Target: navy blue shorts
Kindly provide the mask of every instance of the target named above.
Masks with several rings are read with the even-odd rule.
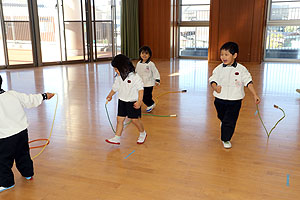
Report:
[[[141,118],[141,108],[137,109],[134,108],[134,103],[136,102],[125,102],[119,99],[118,104],[118,116],[123,117],[129,116],[128,117],[128,118],[137,119],[137,118]]]

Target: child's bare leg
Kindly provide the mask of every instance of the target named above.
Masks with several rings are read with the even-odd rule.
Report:
[[[114,137],[109,139],[106,139],[105,141],[112,144],[120,144],[120,137],[122,133],[123,129],[123,125],[125,118],[126,117],[119,117],[118,115],[117,120],[117,126],[116,130],[117,129]]]
[[[145,131],[144,128],[143,124],[140,119],[141,118],[136,118],[138,119],[131,119],[133,124],[138,128],[139,132],[144,132]]]
[[[116,131],[115,135],[120,136],[122,135],[123,127],[124,122],[126,117],[123,117],[117,116],[117,122]]]
[[[136,119],[132,119],[132,123],[137,127],[140,133],[139,137],[137,141],[138,144],[143,144],[145,142],[147,135],[144,128],[143,124],[140,119],[140,118]]]

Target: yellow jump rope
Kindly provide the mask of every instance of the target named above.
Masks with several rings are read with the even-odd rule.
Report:
[[[270,135],[275,128],[282,119],[285,118],[286,115],[285,114],[284,110],[278,106],[276,105],[274,105],[274,108],[278,109],[282,111],[283,115],[275,124],[271,129],[268,133],[268,131],[265,126],[260,114],[259,107],[258,109],[258,104],[256,104],[256,107],[257,111],[256,111],[263,126],[268,137],[269,139]]]
[[[38,141],[45,141],[47,142],[43,145],[30,147],[30,149],[41,148],[43,149],[38,153],[38,154],[31,158],[34,159],[40,155],[44,150],[49,143],[50,143],[50,139],[52,135],[54,123],[56,116],[57,109],[58,105],[58,94],[56,93],[54,93],[57,97],[56,105],[53,119],[50,132],[48,139],[38,139],[30,141],[27,143],[32,143]]]
[[[165,95],[173,93],[185,93],[188,91],[186,90],[183,90],[179,91],[173,91],[165,92],[160,94],[156,97],[154,98],[156,106],[157,104],[158,106],[158,98],[159,98]],[[141,114],[145,116],[164,117],[177,117],[177,114],[163,115],[148,114],[150,113],[146,114]],[[115,131],[112,124],[108,111],[107,107],[108,101],[106,101],[105,106],[106,114],[111,127],[113,132],[115,133]],[[130,124],[131,123],[131,119],[130,121],[124,124],[124,126],[126,126]]]

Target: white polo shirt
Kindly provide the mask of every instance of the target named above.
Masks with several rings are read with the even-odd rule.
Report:
[[[245,95],[244,88],[246,86],[253,81],[251,75],[246,68],[242,65],[238,63],[237,63],[236,67],[232,66],[228,66],[224,67],[223,64],[218,65],[213,71],[212,75],[209,79],[210,84],[214,82],[222,87],[220,94],[215,91],[213,93],[214,96],[220,99],[227,100],[239,100],[243,99]]]
[[[41,94],[31,94],[29,95],[11,90],[0,94],[0,139],[9,137],[18,133],[22,131],[28,127],[28,123],[26,115],[24,108],[30,108],[39,106],[43,102],[43,98]]]
[[[140,90],[144,90],[143,82],[142,81],[141,77],[137,74],[133,72],[131,72],[124,81],[122,80],[121,76],[117,76],[112,87],[112,89],[114,92],[118,92],[118,98],[123,101],[128,102],[133,102],[138,100],[138,91]]]
[[[150,61],[147,63],[143,63],[140,61],[139,61],[136,66],[136,68],[135,70],[142,79],[144,84],[144,87],[150,87],[155,85],[156,80],[160,80],[160,75],[154,63]]]

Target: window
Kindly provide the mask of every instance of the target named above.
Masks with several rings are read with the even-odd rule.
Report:
[[[300,0],[269,0],[269,12],[267,22],[266,36],[265,47],[265,60],[275,60],[279,59],[292,60],[300,59]]]
[[[206,58],[208,55],[208,50],[209,28],[210,1],[211,0],[201,0],[203,1],[195,0],[180,0],[180,6],[179,4],[180,9],[179,30],[179,56],[197,57],[201,57]]]

